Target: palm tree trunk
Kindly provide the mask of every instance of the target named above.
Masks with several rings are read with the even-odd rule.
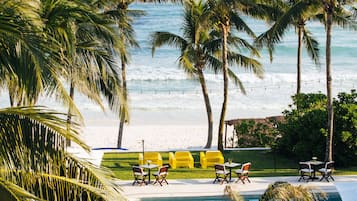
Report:
[[[300,94],[301,88],[301,68],[302,50],[302,45],[303,29],[303,25],[299,25],[298,28],[298,43],[297,60],[297,89],[296,94]]]
[[[14,107],[14,100],[13,96],[11,92],[9,92],[9,96],[10,106],[13,107]]]
[[[208,92],[204,75],[202,69],[203,68],[197,68],[199,69],[198,72],[199,79],[201,86],[206,108],[208,124],[208,133],[207,142],[204,148],[211,148],[212,144],[213,132],[213,122],[212,111],[209,98]]]
[[[328,161],[332,161],[333,129],[333,115],[332,94],[332,86],[331,65],[331,39],[332,25],[333,11],[334,9],[332,3],[330,3],[329,7],[326,8],[327,15],[326,30],[326,76],[327,98],[327,113],[328,111],[327,134],[325,160]]]
[[[120,118],[119,129],[117,143],[117,148],[122,148],[122,141],[124,126],[124,124],[126,120],[126,113],[122,107],[120,109]],[[126,66],[124,61],[122,58],[122,83],[124,99],[126,100],[127,98],[127,91],[126,74]]]
[[[73,82],[71,82],[70,87],[70,97],[73,102],[74,99],[74,87],[75,87]],[[71,115],[71,110],[69,107],[67,117],[67,124],[70,128],[71,122],[72,113]],[[67,139],[66,140],[66,145],[67,147],[71,146],[71,140]],[[68,130],[70,129],[69,127]]]
[[[222,32],[223,36],[222,45],[222,51],[223,79],[224,85],[223,102],[221,112],[219,125],[218,132],[218,150],[223,151],[223,142],[224,126],[226,111],[228,96],[228,64],[227,59],[228,55],[227,44],[227,39],[229,26],[228,22],[225,24],[221,24]]]

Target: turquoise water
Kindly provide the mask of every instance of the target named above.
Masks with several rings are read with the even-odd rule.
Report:
[[[132,49],[132,61],[128,68],[128,85],[133,109],[152,110],[172,109],[183,110],[194,110],[202,107],[203,103],[200,86],[197,80],[190,78],[177,66],[178,50],[165,46],[158,49],[153,58],[151,54],[150,34],[156,31],[167,31],[181,35],[182,6],[174,4],[144,4],[136,3],[129,8],[147,11],[147,15],[136,19],[134,26],[141,49]],[[256,112],[276,115],[285,109],[291,101],[291,96],[296,90],[296,57],[297,37],[293,28],[286,35],[282,43],[276,48],[273,64],[269,62],[269,57],[266,51],[261,51],[261,58],[257,58],[262,64],[265,71],[265,77],[261,80],[241,68],[232,67],[246,87],[247,95],[245,96],[238,90],[236,86],[230,85],[228,112],[241,110],[243,108],[249,108],[249,116]],[[357,86],[357,40],[355,32],[342,30],[335,26],[333,30],[332,49],[333,83],[333,93],[336,94],[340,91],[348,91]],[[325,36],[324,27],[316,22],[307,24],[309,29],[321,44],[321,66],[315,66],[304,51],[303,55],[302,92],[325,92],[325,79],[324,56]],[[222,75],[205,70],[212,105],[214,110],[220,110],[222,95]],[[247,22],[257,35],[268,29],[265,23],[245,17]],[[235,116],[244,115],[238,112]]]
[[[225,196],[203,196],[199,197],[172,197],[152,198],[142,198],[141,201],[230,201],[230,199]],[[338,193],[328,193],[328,198],[326,199],[320,199],[320,201],[342,201],[342,200]],[[244,201],[259,201],[259,195],[245,195],[247,196],[242,196],[244,197]]]
[[[168,31],[181,35],[182,11],[182,5],[169,3],[162,4],[140,3],[134,3],[129,8],[135,10],[142,10],[146,12],[145,16],[136,18],[133,25],[140,48],[131,49],[131,61],[127,68],[127,74],[129,93],[129,105],[131,110],[150,111],[185,111],[205,114],[204,104],[200,86],[197,80],[189,77],[177,66],[178,50],[167,46],[157,49],[156,54],[152,58],[150,40],[150,34],[156,31]],[[291,96],[296,92],[296,59],[297,37],[293,28],[285,36],[283,41],[276,49],[273,62],[269,61],[268,51],[262,50],[260,58],[256,58],[261,62],[265,72],[264,79],[260,79],[254,76],[249,72],[237,67],[232,67],[245,87],[247,94],[243,95],[236,86],[230,83],[227,118],[262,117],[273,115],[278,115],[291,104]],[[333,92],[334,96],[341,91],[347,92],[357,87],[357,41],[356,32],[341,29],[334,26],[332,34],[332,58]],[[325,36],[324,27],[317,22],[307,23],[310,32],[320,41],[321,51],[321,66],[314,65],[305,52],[303,52],[302,67],[302,92],[326,92],[325,77],[324,56]],[[206,70],[205,74],[214,115],[219,115],[222,99],[222,75]],[[82,112],[83,110],[86,119],[103,118],[97,115],[100,109],[85,97],[77,95],[74,99]],[[245,19],[257,36],[267,29],[267,25],[263,22],[246,17]],[[2,93],[0,104],[9,104],[7,93]],[[45,99],[44,104],[54,108],[58,107],[58,103]],[[244,34],[238,33],[244,38]],[[136,117],[132,116],[134,122]],[[202,118],[202,122],[207,121]]]

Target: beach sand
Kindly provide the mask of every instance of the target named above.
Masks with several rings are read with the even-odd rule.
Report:
[[[205,111],[191,110],[133,110],[131,113],[130,123],[125,125],[122,143],[122,147],[132,151],[142,151],[142,140],[144,140],[144,149],[150,151],[158,151],[177,150],[188,149],[192,150],[203,149],[206,144],[208,131],[207,119]],[[82,137],[85,142],[92,148],[115,148],[117,144],[118,131],[119,127],[119,120],[112,114],[105,114],[101,112],[90,114],[85,114],[85,124]],[[214,126],[212,144],[212,149],[217,149],[218,123],[218,111],[214,111]],[[241,114],[241,118],[254,117],[265,117],[270,115],[261,111],[262,116],[253,113],[246,112]],[[232,127],[228,127],[226,136],[231,137],[233,129]],[[227,114],[227,119],[232,118],[233,114]]]

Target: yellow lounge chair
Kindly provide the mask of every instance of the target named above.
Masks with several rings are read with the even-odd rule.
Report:
[[[173,152],[169,152],[169,163],[172,169],[176,169],[178,167],[183,167],[194,168],[194,160],[191,153],[188,151],[178,151],[173,154]]]
[[[219,151],[206,151],[206,153],[202,152],[200,152],[200,163],[202,168],[207,168],[209,166],[214,166],[216,164],[223,164],[224,162],[224,158],[221,152]]]
[[[139,161],[139,165],[147,164],[149,159],[151,162],[149,163],[154,164],[155,164],[159,166],[160,168],[163,164],[163,161],[160,153],[158,152],[145,152],[144,155],[144,157],[142,153],[139,153],[138,159]]]

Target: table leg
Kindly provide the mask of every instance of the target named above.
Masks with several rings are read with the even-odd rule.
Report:
[[[231,182],[231,172],[232,168],[229,168],[229,174],[230,172],[229,177],[229,182]]]
[[[149,173],[148,178],[148,183],[150,184],[151,170],[152,169],[148,168],[148,175]]]

